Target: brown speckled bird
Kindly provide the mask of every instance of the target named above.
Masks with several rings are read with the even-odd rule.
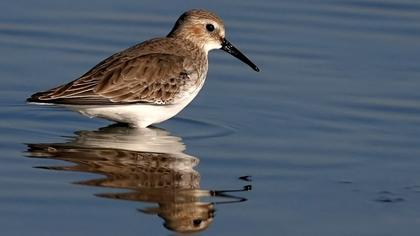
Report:
[[[87,116],[104,118],[110,120],[129,124],[134,127],[144,127],[167,120],[178,113],[193,100],[203,86],[208,69],[208,52],[213,49],[221,49],[236,57],[257,71],[259,71],[258,67],[254,64],[228,41],[226,40],[224,25],[221,19],[213,13],[205,10],[190,10],[181,15],[170,32],[166,37],[153,39],[141,43],[115,54],[101,62],[79,78],[67,84],[46,91],[33,94],[27,101],[38,104],[51,104],[63,106]]]

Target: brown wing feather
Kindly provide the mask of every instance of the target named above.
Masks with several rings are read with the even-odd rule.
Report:
[[[188,74],[184,67],[184,57],[175,55],[158,53],[149,54],[131,58],[119,56],[122,54],[117,54],[105,60],[96,66],[80,78],[65,85],[50,90],[45,92],[35,94],[27,101],[34,102],[40,102],[64,104],[83,105],[119,104],[134,103],[142,103],[171,104],[188,78]]]

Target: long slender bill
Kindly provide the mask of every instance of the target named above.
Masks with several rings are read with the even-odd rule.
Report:
[[[258,67],[243,54],[227,40],[226,39],[222,39],[222,45],[221,49],[232,55],[248,65],[253,69],[258,72],[260,71]]]

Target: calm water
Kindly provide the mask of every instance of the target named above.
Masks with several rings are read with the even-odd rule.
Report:
[[[157,1],[9,1],[0,1],[0,148],[0,235],[173,235],[177,231],[200,231],[202,235],[418,235],[420,230],[420,2],[415,0],[281,1],[226,1],[170,3]],[[78,77],[105,57],[145,39],[165,35],[181,12],[191,8],[206,8],[217,12],[226,22],[229,39],[260,66],[262,72],[256,73],[226,53],[211,52],[210,69],[205,87],[193,103],[178,116],[151,129],[140,131],[121,126],[109,126],[110,122],[86,118],[67,110],[26,105],[23,100],[33,92],[55,86]]]

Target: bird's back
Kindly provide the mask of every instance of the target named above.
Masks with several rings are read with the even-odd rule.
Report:
[[[195,45],[184,40],[180,40],[166,37],[149,40],[131,47],[113,55],[99,63],[86,73],[79,78],[71,82],[43,92],[36,93],[26,100],[30,102],[76,105],[109,105],[133,103],[156,103],[163,104],[175,102],[184,85],[194,83],[200,84],[207,71],[207,55],[203,53]]]

